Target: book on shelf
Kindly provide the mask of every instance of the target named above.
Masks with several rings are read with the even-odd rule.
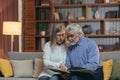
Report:
[[[50,6],[50,4],[49,0],[45,0],[41,1],[41,6]]]
[[[94,70],[92,70],[84,68],[80,68],[76,67],[72,68],[68,68],[68,70],[66,71],[59,69],[61,68],[56,68],[50,67],[49,69],[56,72],[67,73],[78,73],[76,72],[80,73],[78,72],[89,73],[94,72]]]

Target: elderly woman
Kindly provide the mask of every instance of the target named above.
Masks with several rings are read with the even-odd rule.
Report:
[[[43,57],[45,69],[43,71],[39,76],[39,80],[64,80],[62,76],[61,77],[61,73],[52,71],[48,68],[51,67],[51,66],[55,68],[62,68],[62,65],[63,67],[66,59],[66,54],[65,39],[65,28],[64,24],[56,24],[53,28],[51,34],[50,41],[45,44],[44,49],[44,53]]]

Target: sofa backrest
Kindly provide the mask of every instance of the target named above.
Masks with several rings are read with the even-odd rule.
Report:
[[[8,59],[17,60],[25,60],[29,59],[42,58],[43,56],[43,52],[9,52],[8,55],[7,59],[8,57]],[[102,60],[103,61],[108,59],[112,59],[115,60],[120,61],[120,51],[115,51],[111,52],[100,52],[100,56]]]
[[[16,60],[25,60],[38,58],[42,58],[43,54],[43,52],[8,52],[7,58],[9,59]]]
[[[100,56],[102,60],[103,61],[108,59],[112,59],[115,60],[120,61],[120,51],[114,51],[110,52],[100,52]]]

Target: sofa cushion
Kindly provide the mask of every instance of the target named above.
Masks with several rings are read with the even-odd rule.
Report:
[[[35,58],[34,63],[34,70],[33,77],[37,78],[43,69],[43,60],[39,58]]]
[[[32,77],[33,73],[33,60],[11,60],[11,61],[13,68],[14,73],[14,77]]]
[[[111,75],[112,69],[113,60],[111,59],[109,60],[107,60],[102,62],[104,75],[104,80],[109,80]]]
[[[4,77],[8,77],[13,76],[13,71],[12,66],[9,60],[0,58],[0,70],[2,74]]]
[[[112,71],[111,80],[120,80],[120,62],[114,60],[113,63],[113,67]]]
[[[35,78],[20,78],[10,77],[8,78],[0,77],[0,80],[39,80]]]

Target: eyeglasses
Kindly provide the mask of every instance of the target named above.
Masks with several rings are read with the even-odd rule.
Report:
[[[64,37],[66,35],[64,34],[57,34],[56,37]]]
[[[75,38],[78,37],[78,34],[68,34],[70,35],[66,35],[67,39],[71,38]]]
[[[69,38],[71,37],[72,38],[76,35],[72,34],[70,35],[66,35],[68,39]]]

